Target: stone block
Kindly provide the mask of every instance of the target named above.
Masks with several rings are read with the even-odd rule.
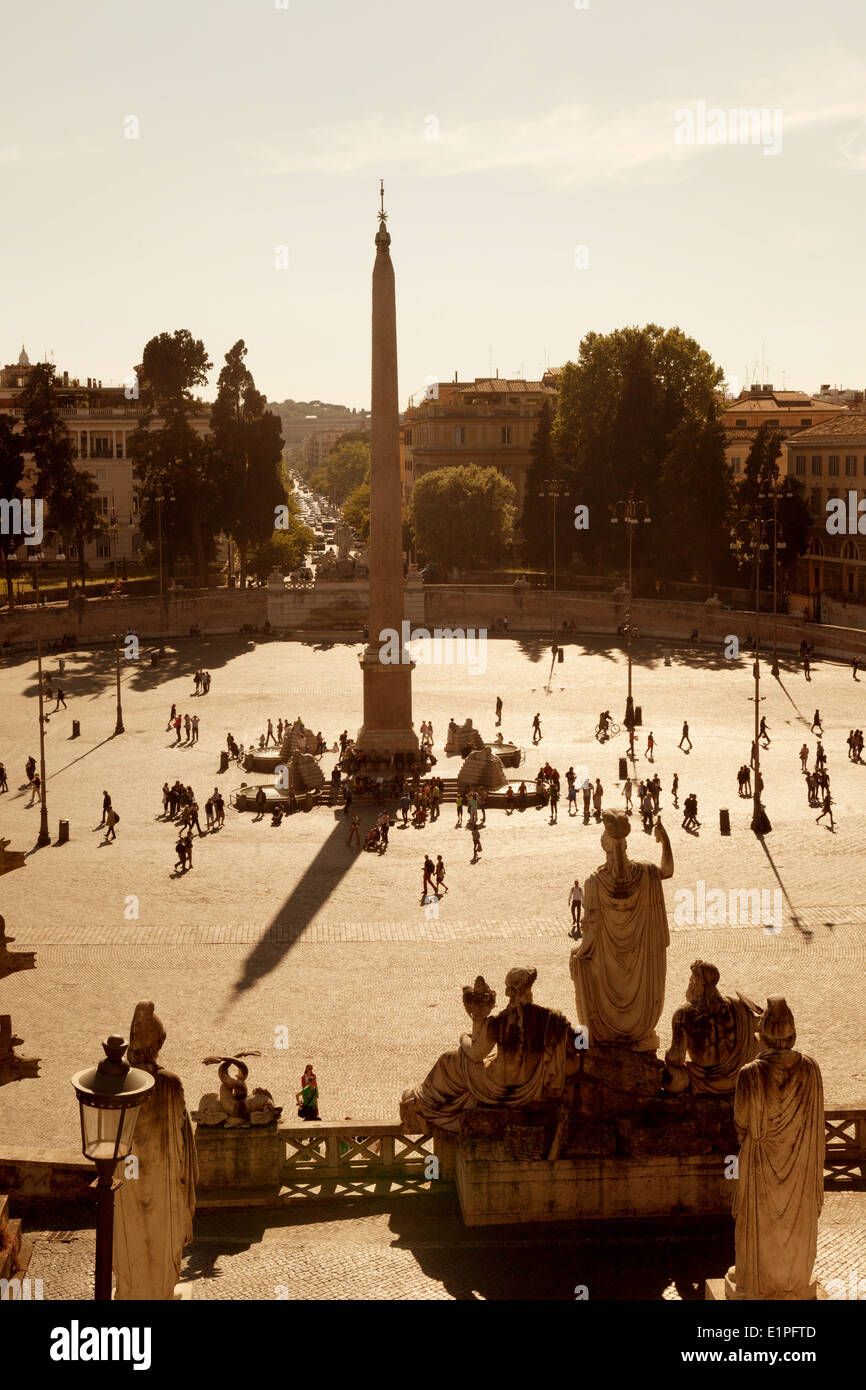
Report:
[[[198,1190],[205,1191],[213,1189],[279,1189],[285,1156],[286,1142],[276,1127],[227,1128],[198,1125],[195,1132],[196,1147],[199,1165]]]

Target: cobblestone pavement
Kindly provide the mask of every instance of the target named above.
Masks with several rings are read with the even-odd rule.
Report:
[[[577,1285],[585,1285],[589,1299],[703,1299],[705,1279],[722,1273],[733,1260],[732,1229],[691,1239],[641,1237],[601,1242],[564,1225],[467,1230],[463,1227],[454,1195],[419,1194],[411,1196],[297,1202],[287,1212],[214,1214],[197,1217],[195,1239],[184,1261],[182,1281],[191,1285],[192,1299],[320,1300],[537,1299],[573,1300]],[[863,1233],[866,1222],[866,1194],[827,1194],[820,1224],[816,1278],[843,1281],[827,1290],[835,1297],[866,1297],[866,1264]],[[35,1242],[29,1276],[42,1279],[44,1299],[91,1298],[95,1243],[92,1229],[66,1229],[60,1215],[51,1230],[27,1232]]]
[[[500,991],[507,968],[522,961],[539,967],[536,998],[575,1017],[566,903],[569,884],[601,863],[598,826],[561,813],[556,826],[545,811],[490,812],[478,864],[451,808],[423,831],[394,829],[385,858],[347,849],[345,817],[325,808],[287,819],[279,829],[229,810],[224,831],[196,840],[193,871],[174,877],[174,828],[160,820],[162,782],[179,776],[193,784],[202,803],[215,783],[230,792],[242,774],[215,774],[227,730],[246,743],[272,718],[301,716],[333,741],[343,728],[355,732],[361,703],[357,649],[223,639],[183,643],[162,668],[124,669],[124,735],[114,738],[113,661],[104,649],[66,659],[67,710],[52,714],[46,741],[50,831],[62,816],[71,822],[71,842],[30,853],[25,867],[0,880],[0,907],[18,949],[37,949],[37,969],[0,981],[0,1001],[25,1042],[19,1053],[42,1058],[42,1079],[0,1089],[0,1129],[9,1144],[75,1148],[78,1124],[69,1074],[96,1057],[107,1032],[127,1029],[137,999],[153,998],[169,1032],[163,1060],[182,1075],[191,1106],[215,1081],[200,1059],[216,1051],[259,1048],[251,1079],[286,1104],[308,1059],[317,1065],[324,1119],[394,1118],[401,1089],[419,1080],[465,1025],[459,988],[480,972]],[[810,685],[791,671],[761,683],[773,746],[762,756],[772,830],[765,851],[749,830],[750,804],[737,798],[736,768],[749,758],[753,709],[750,670],[709,652],[663,664],[660,646],[638,643],[634,693],[645,714],[638,750],[652,728],[677,872],[666,888],[672,931],[661,1045],[696,956],[716,961],[723,990],[761,999],[785,992],[797,1018],[800,1044],[821,1062],[829,1105],[866,1105],[864,790],[866,770],[847,760],[844,736],[852,726],[866,727],[866,688],[844,667],[819,662]],[[527,747],[526,777],[547,757],[563,772],[571,764],[603,779],[606,805],[623,806],[617,759],[626,752],[624,734],[602,748],[591,736],[601,707],[621,717],[626,676],[623,653],[571,644],[546,694],[549,659],[532,641],[489,641],[487,673],[472,677],[446,667],[419,666],[414,674],[416,720],[432,718],[439,748],[449,717],[468,718],[492,738],[495,695],[504,698],[503,734]],[[38,755],[34,659],[18,657],[0,667],[0,756],[9,770],[10,794],[0,796],[0,835],[26,850],[35,843],[39,813],[21,787],[26,754]],[[782,931],[766,932],[758,922],[695,926],[676,920],[682,888],[696,892],[700,880],[710,889],[782,890]],[[797,756],[817,704],[821,708],[838,820],[836,833],[817,825],[807,804]],[[420,904],[420,862],[425,851],[444,854],[450,890],[438,907]],[[171,701],[202,718],[200,743],[174,749],[165,728]],[[699,797],[700,834],[686,834],[668,796],[673,771],[680,777],[680,801],[693,790]],[[104,786],[121,815],[116,842],[105,846],[99,824]],[[630,853],[658,861],[658,846],[633,822]],[[202,664],[214,673],[211,695],[193,699],[191,673]],[[396,1272],[406,1253],[384,1242],[380,1265]],[[544,736],[536,756],[530,745],[530,725],[538,709]],[[683,718],[688,718],[694,751],[677,750]],[[718,808],[730,809],[732,836],[719,835]],[[454,776],[460,761],[442,758],[437,769]],[[274,1046],[281,1026],[288,1027],[288,1051]],[[81,719],[81,739],[69,739],[71,718]],[[220,1280],[200,1280],[216,1297]],[[638,776],[653,769],[641,755]],[[364,827],[375,809],[360,807]]]

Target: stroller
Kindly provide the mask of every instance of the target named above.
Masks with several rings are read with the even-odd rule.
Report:
[[[379,852],[381,841],[381,835],[378,825],[374,825],[366,834],[363,844],[363,850],[370,852]]]

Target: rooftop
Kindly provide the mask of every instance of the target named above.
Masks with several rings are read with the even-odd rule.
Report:
[[[788,442],[792,444],[838,444],[849,443],[861,448],[866,446],[866,410],[853,411],[848,409],[831,420],[822,421],[816,425],[795,432]]]

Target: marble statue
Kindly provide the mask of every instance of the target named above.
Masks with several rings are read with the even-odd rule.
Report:
[[[697,959],[691,966],[691,976],[686,991],[687,1004],[675,1011],[672,1022],[672,1043],[665,1055],[664,1089],[673,1092],[691,1090],[698,1093],[733,1094],[740,1069],[758,1053],[756,1026],[762,1010],[739,994],[736,998],[721,995],[717,987],[720,970],[714,965]]]
[[[116,1282],[115,1299],[163,1301],[175,1299],[184,1247],[192,1241],[198,1168],[193,1133],[179,1077],[163,1068],[156,1060],[167,1036],[152,1002],[140,1002],[136,1006],[130,1031],[128,1061],[155,1077],[155,1088],[140,1110],[134,1131],[133,1152],[137,1160],[136,1173],[125,1172],[129,1159],[119,1166],[118,1176],[124,1178],[116,1194],[113,1259]]]
[[[456,1050],[444,1053],[421,1084],[404,1092],[401,1104],[401,1120],[409,1132],[421,1133],[432,1123],[449,1130],[457,1130],[461,1113],[481,1105],[514,1107],[562,1095],[568,1075],[576,1069],[572,1028],[562,1013],[534,1004],[531,991],[538,972],[533,968],[515,968],[507,972],[505,990],[509,1006],[491,1017],[497,996],[481,976],[463,990],[463,1005],[472,1020],[472,1034],[462,1034]]]
[[[352,541],[352,532],[350,527],[346,523],[341,521],[335,528],[334,538],[337,546],[337,553],[339,561],[345,561],[349,559],[349,554]]]
[[[817,1227],[824,1194],[825,1131],[822,1078],[816,1061],[792,1049],[797,1038],[793,1016],[783,996],[769,998],[758,1029],[763,1050],[741,1069],[736,1085],[734,1118],[741,1144],[738,1179],[733,1206],[735,1221],[735,1265],[726,1273],[725,1290],[727,1299],[766,1300],[803,1300],[817,1297],[812,1277],[817,1248]]]
[[[192,1117],[197,1123],[207,1126],[221,1126],[232,1128],[276,1124],[282,1112],[282,1107],[275,1106],[270,1092],[258,1086],[250,1095],[246,1083],[250,1068],[240,1059],[250,1056],[261,1056],[259,1051],[243,1051],[230,1056],[211,1056],[203,1060],[205,1065],[219,1065],[220,1093],[210,1092],[204,1095]]]
[[[655,837],[662,847],[661,866],[629,861],[625,842],[631,826],[625,814],[604,812],[601,842],[607,861],[585,879],[583,939],[571,954],[570,967],[575,989],[579,1022],[588,1029],[590,1044],[613,1044],[636,1051],[655,1051],[660,1042],[655,1028],[663,1008],[669,932],[661,882],[673,875],[674,863],[669,840],[660,820],[656,820]]]

